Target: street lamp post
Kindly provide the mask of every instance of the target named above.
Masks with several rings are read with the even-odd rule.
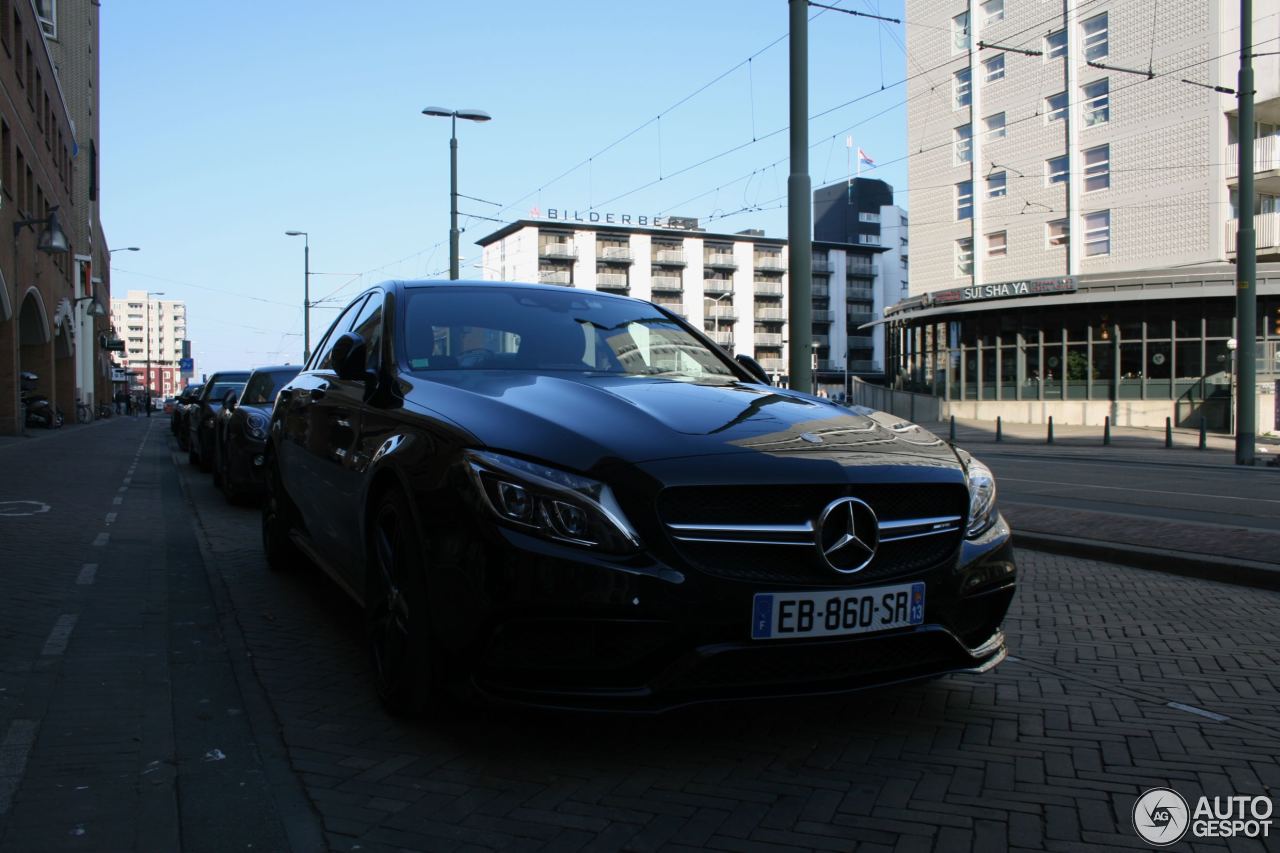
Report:
[[[427,107],[422,110],[423,115],[451,118],[450,159],[450,195],[451,199],[449,243],[450,263],[450,280],[457,280],[459,276],[459,238],[457,202],[458,197],[457,184],[457,149],[456,122],[458,118],[479,122],[491,121],[491,116],[484,111],[473,109],[452,110],[441,107]]]
[[[152,413],[152,385],[151,362],[151,331],[152,325],[151,296],[163,296],[166,292],[156,292],[148,291],[146,305],[146,323],[147,331],[146,354],[146,414],[149,419]]]
[[[309,321],[309,314],[311,305],[309,297],[309,236],[308,232],[290,230],[285,232],[286,236],[304,236],[304,347],[303,364],[305,365],[309,359],[310,352],[309,341],[309,332],[310,328]]]
[[[116,252],[123,251],[136,252],[141,250],[141,248],[136,246],[129,247],[124,247],[113,249],[108,250],[108,255],[113,254]]]

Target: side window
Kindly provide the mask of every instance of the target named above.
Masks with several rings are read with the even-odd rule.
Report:
[[[372,369],[376,369],[380,366],[381,324],[383,300],[383,294],[379,291],[375,291],[353,323],[352,330],[361,336],[366,343],[367,360],[366,367]]]
[[[349,329],[353,318],[366,300],[366,296],[362,295],[350,304],[335,321],[313,353],[306,369],[311,370],[327,370],[331,368],[331,362],[330,358],[332,347],[338,337]]]

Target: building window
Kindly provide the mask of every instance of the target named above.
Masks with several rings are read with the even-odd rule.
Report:
[[[956,220],[959,221],[971,219],[973,215],[973,196],[972,181],[963,181],[956,184],[955,190]]]
[[[865,223],[872,223],[877,224],[881,222],[881,219],[879,213],[867,212],[859,212],[859,221]]]
[[[1000,139],[1007,137],[1006,120],[1005,113],[1001,112],[989,116],[984,120],[988,139]]]
[[[1007,196],[1007,177],[1004,171],[990,174],[986,177],[987,193],[987,197],[993,199]]]
[[[1045,97],[1045,107],[1046,123],[1059,120],[1065,119],[1068,107],[1068,99],[1066,91]]]
[[[999,53],[991,58],[983,62],[984,74],[984,82],[989,83],[995,82],[1004,78],[1005,72],[1005,58],[1003,53]]]
[[[981,6],[983,14],[983,24],[987,25],[1004,20],[1005,15],[1004,6],[1004,0],[985,0]]]
[[[1108,16],[1105,12],[1083,22],[1082,27],[1084,56],[1087,61],[1101,60],[1107,56],[1109,51],[1108,26]]]
[[[1051,33],[1045,37],[1044,50],[1044,54],[1047,60],[1058,58],[1064,56],[1066,52],[1067,42],[1067,35],[1065,30],[1061,30],[1056,32]]]
[[[955,246],[955,276],[971,276],[973,272],[973,242],[971,238],[963,238],[956,241]]]
[[[1109,122],[1109,85],[1107,77],[1102,79],[1082,86],[1084,118],[1084,124],[1087,127]]]
[[[1085,168],[1085,191],[1090,192],[1109,188],[1109,145],[1104,145],[1085,150],[1084,154]]]
[[[967,107],[971,104],[971,74],[970,69],[966,68],[955,72],[953,76],[953,86],[954,108],[959,109]]]
[[[987,245],[987,256],[992,258],[997,257],[1005,257],[1007,254],[1007,231],[999,231],[986,235]]]
[[[36,14],[41,28],[49,39],[57,40],[56,13],[56,0],[35,0]]]
[[[1108,210],[1085,214],[1084,219],[1085,233],[1084,231],[1085,251],[1086,256],[1106,255],[1110,253],[1110,212]]]
[[[967,124],[954,129],[954,160],[956,165],[972,161],[972,130],[971,125]]]
[[[1051,185],[1067,181],[1069,170],[1069,159],[1067,155],[1063,155],[1045,160],[1046,166],[1046,184]]]
[[[951,24],[953,47],[953,52],[968,50],[970,46],[969,19],[968,11],[954,17]]]
[[[1047,243],[1049,247],[1066,245],[1069,237],[1068,219],[1051,220],[1046,223],[1046,229]]]

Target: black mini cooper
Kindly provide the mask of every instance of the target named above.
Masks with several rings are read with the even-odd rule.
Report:
[[[364,607],[378,693],[391,710],[415,713],[453,689],[507,702],[605,710],[658,711],[700,701],[831,693],[994,666],[1007,655],[1000,625],[1014,593],[1015,568],[1009,528],[997,510],[993,477],[983,464],[915,425],[876,411],[841,407],[806,394],[775,388],[751,358],[732,359],[698,330],[660,307],[638,300],[561,287],[472,282],[387,282],[360,295],[335,321],[300,374],[282,389],[271,417],[265,460],[264,548],[275,569],[313,560]]]

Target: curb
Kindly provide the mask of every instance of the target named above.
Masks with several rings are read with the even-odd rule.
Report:
[[[1014,547],[1117,563],[1136,568],[1256,588],[1280,591],[1280,565],[1238,559],[1234,560],[1213,556],[1191,556],[1183,552],[1176,552],[1155,548],[1034,532],[1022,532],[1014,530]]]

